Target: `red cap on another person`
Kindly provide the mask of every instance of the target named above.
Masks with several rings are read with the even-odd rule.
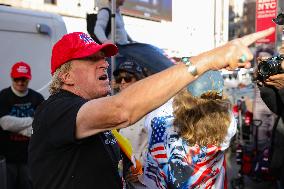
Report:
[[[76,32],[68,34],[67,34],[62,37],[54,46],[52,51],[51,66],[51,72],[52,76],[53,74],[56,70],[58,68],[63,64],[73,59],[76,59],[88,57],[100,51],[104,52],[106,57],[109,57],[114,55],[118,53],[118,48],[113,44],[101,44],[103,45],[98,44],[88,35],[82,32]]]
[[[28,79],[31,79],[32,75],[31,77],[31,69],[29,65],[27,63],[23,62],[19,62],[15,63],[12,67],[11,72],[11,77],[13,78],[17,78],[24,77]]]

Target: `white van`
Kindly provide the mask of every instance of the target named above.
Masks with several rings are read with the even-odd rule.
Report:
[[[27,63],[31,66],[32,74],[32,78],[29,87],[41,93],[46,99],[49,95],[48,90],[48,85],[51,79],[50,68],[51,51],[54,43],[60,39],[63,35],[67,33],[65,24],[62,18],[58,15],[54,14],[28,10],[18,9],[12,7],[0,5],[0,79],[0,90],[11,85],[10,70],[13,64],[19,61],[23,61]]]

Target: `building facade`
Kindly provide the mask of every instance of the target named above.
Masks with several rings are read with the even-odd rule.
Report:
[[[172,21],[155,21],[124,15],[125,24],[128,32],[135,41],[152,44],[163,49],[171,56],[175,57],[188,56],[192,56],[204,51],[209,50],[228,41],[228,24],[229,0],[201,0],[197,1],[189,0],[172,0]],[[0,0],[0,4],[5,4],[20,8],[29,9],[60,14],[63,18],[67,28],[67,32],[81,31],[86,32],[86,22],[85,18],[87,13],[94,12],[96,7],[106,4],[109,0],[24,0]]]

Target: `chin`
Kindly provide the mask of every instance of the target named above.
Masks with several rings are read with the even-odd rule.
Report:
[[[111,93],[111,89],[106,90],[102,91],[99,93],[100,97],[104,97],[110,95]]]
[[[25,88],[17,88],[19,89],[16,88],[15,90],[21,93],[23,93],[27,91],[27,89]]]
[[[110,94],[111,92],[109,89],[108,91],[104,91],[102,94],[102,96],[106,96]]]
[[[95,87],[95,89],[93,89],[93,93],[92,96],[96,98],[104,97],[110,94],[111,93],[111,89],[109,85],[108,84],[104,84],[102,85],[98,86],[100,87]]]

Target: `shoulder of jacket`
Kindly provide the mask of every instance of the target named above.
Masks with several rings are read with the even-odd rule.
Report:
[[[8,88],[5,88],[1,90],[0,89],[0,94],[5,94],[9,92],[10,90],[11,92],[11,87],[6,87]]]

